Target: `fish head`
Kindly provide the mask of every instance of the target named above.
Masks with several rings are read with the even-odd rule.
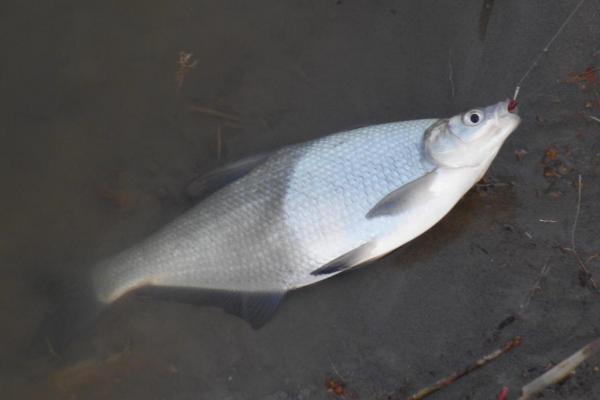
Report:
[[[521,120],[517,113],[517,105],[515,100],[506,100],[490,106],[471,110],[437,122],[428,129],[424,139],[425,153],[437,164],[449,167],[473,167],[490,163],[496,155],[504,141],[517,127]]]

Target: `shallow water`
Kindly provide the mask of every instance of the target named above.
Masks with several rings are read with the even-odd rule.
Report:
[[[491,399],[507,384],[512,392],[591,340],[600,332],[600,299],[579,284],[576,261],[557,247],[569,246],[577,196],[574,184],[581,173],[584,187],[576,239],[579,252],[586,259],[600,250],[596,222],[599,215],[600,125],[584,115],[600,116],[597,85],[567,82],[570,76],[600,63],[600,4],[589,0],[524,85],[520,96],[521,127],[506,143],[489,173],[491,184],[470,192],[451,214],[427,234],[375,264],[290,294],[273,320],[259,331],[218,309],[132,298],[116,304],[90,331],[59,354],[50,347],[46,355],[33,357],[26,350],[45,314],[52,311],[52,301],[37,282],[51,276],[79,271],[137,241],[192,205],[182,192],[190,178],[240,157],[357,126],[387,121],[446,116],[508,97],[528,65],[573,8],[577,1],[412,1],[178,1],[3,2],[0,6],[0,45],[4,52],[0,66],[0,180],[3,184],[0,211],[0,390],[3,398],[146,399],[333,399],[324,382],[330,376],[345,381],[350,399],[401,399],[521,334],[525,345],[432,398]],[[597,398],[600,394],[595,359],[562,386],[546,391],[547,399]],[[193,105],[229,114],[229,118],[191,110]],[[559,150],[558,160],[546,160],[544,154],[552,144]],[[180,52],[192,53],[181,80]],[[587,265],[595,275],[600,265],[593,257]],[[547,262],[551,270],[540,280],[539,272]],[[512,316],[515,322],[499,330],[499,324]],[[518,162],[514,151],[523,149],[528,153]],[[541,290],[532,291],[539,279]]]

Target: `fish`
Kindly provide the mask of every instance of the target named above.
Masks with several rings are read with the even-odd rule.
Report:
[[[271,318],[286,293],[331,277],[380,258],[427,231],[444,217],[470,188],[483,177],[504,142],[520,123],[515,100],[506,100],[490,106],[475,109],[447,118],[432,118],[379,124],[337,133],[306,142],[287,146],[276,151],[251,157],[215,171],[192,182],[187,189],[196,196],[205,196],[195,206],[138,244],[96,265],[83,289],[89,301],[71,301],[71,311],[91,316],[90,308],[102,310],[127,294],[133,292],[148,296],[220,306],[229,312],[245,319],[255,328],[262,326]],[[65,316],[62,323],[73,320]]]

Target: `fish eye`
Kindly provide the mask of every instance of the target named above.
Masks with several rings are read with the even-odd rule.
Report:
[[[468,126],[474,126],[480,123],[484,119],[483,112],[479,110],[472,110],[464,114],[463,119],[463,123]]]

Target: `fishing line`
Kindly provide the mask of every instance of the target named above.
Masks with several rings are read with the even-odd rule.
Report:
[[[580,1],[568,16],[555,34],[546,45],[538,55],[525,73],[518,82],[516,86],[515,92],[513,96],[513,99],[515,102],[520,91],[521,86],[523,82],[528,76],[531,72],[538,64],[538,63],[545,53],[547,53],[550,47],[556,39],[557,39],[564,29],[586,0],[580,0]]]

